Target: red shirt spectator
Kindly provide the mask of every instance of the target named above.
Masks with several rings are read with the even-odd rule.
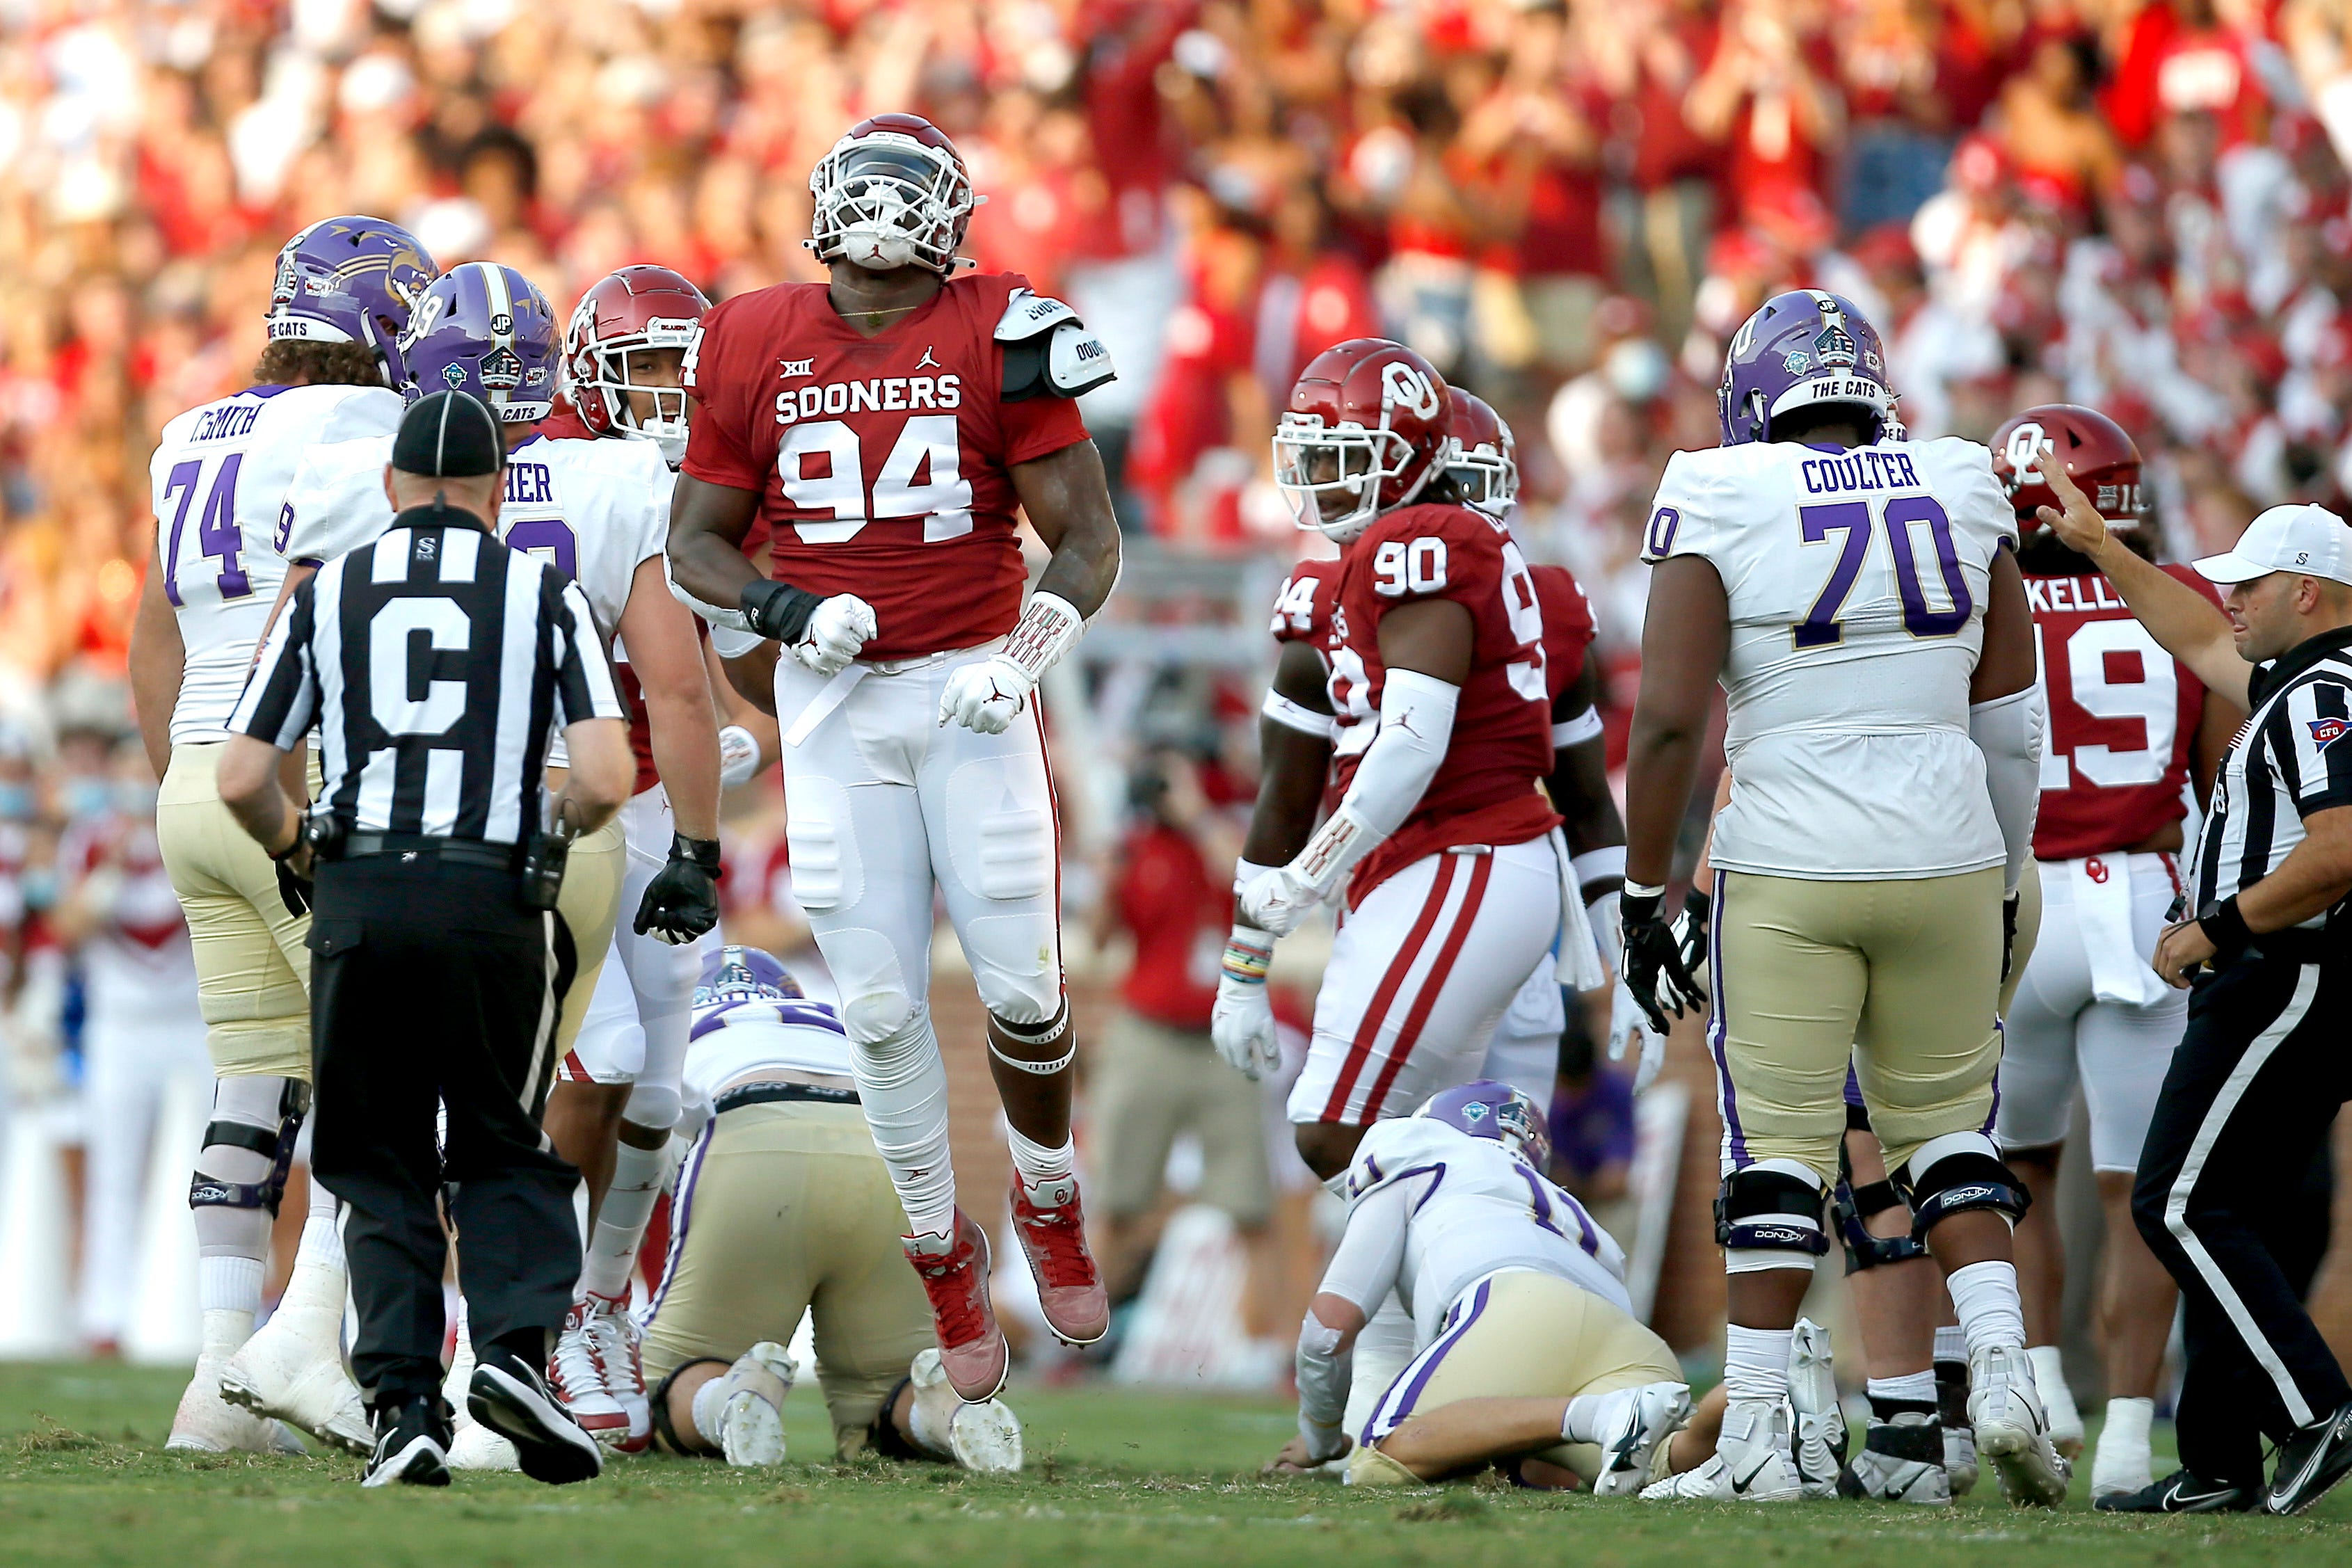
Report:
[[[1114,895],[1118,922],[1133,934],[1134,960],[1120,990],[1125,1005],[1137,1015],[1171,1028],[1203,1034],[1209,1029],[1223,940],[1230,919],[1230,890],[1213,881],[1202,849],[1181,830],[1156,820],[1129,837]]]

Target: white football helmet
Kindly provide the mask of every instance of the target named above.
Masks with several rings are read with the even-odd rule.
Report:
[[[962,161],[950,138],[919,115],[890,113],[869,118],[854,126],[819,162],[809,178],[814,203],[811,238],[804,244],[822,260],[845,259],[870,271],[888,271],[912,265],[951,275],[972,212],[986,199],[975,194]]]

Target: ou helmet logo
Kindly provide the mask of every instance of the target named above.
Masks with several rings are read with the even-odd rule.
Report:
[[[2021,482],[2032,482],[2041,478],[2034,470],[2045,441],[2045,431],[2040,423],[2028,421],[2020,425],[2011,432],[2006,444],[2004,455],[2017,479]]]
[[[1434,418],[1438,413],[1440,400],[1431,378],[1412,365],[1402,361],[1390,361],[1381,369],[1384,405],[1401,406],[1423,419]]]

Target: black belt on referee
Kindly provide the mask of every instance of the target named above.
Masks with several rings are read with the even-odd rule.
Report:
[[[338,860],[399,856],[449,864],[481,867],[511,872],[516,867],[520,847],[434,836],[353,832],[345,836],[332,858]]]
[[[714,1102],[714,1116],[753,1104],[795,1101],[856,1105],[862,1103],[856,1090],[850,1089],[787,1082],[755,1082],[722,1092]]]

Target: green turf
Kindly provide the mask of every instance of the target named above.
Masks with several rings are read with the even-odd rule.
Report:
[[[1263,1401],[1016,1387],[1012,1399],[1026,1423],[1031,1468],[1018,1479],[977,1479],[936,1467],[797,1463],[770,1473],[652,1458],[616,1461],[601,1482],[557,1490],[511,1477],[463,1477],[448,1490],[361,1491],[355,1460],[166,1456],[160,1447],[181,1380],[168,1372],[78,1366],[0,1366],[0,1562],[340,1568],[396,1563],[428,1568],[636,1568],[642,1564],[928,1565],[1214,1564],[1221,1568],[1308,1568],[1321,1564],[1572,1564],[1574,1568],[1735,1568],[1802,1562],[1835,1568],[2057,1562],[2086,1568],[2197,1562],[2204,1568],[2273,1563],[2352,1563],[2352,1487],[2300,1521],[2250,1518],[2135,1521],[2093,1516],[2079,1500],[2058,1515],[2021,1515],[1979,1494],[1948,1511],[1853,1504],[1652,1506],[1513,1492],[1486,1483],[1403,1492],[1347,1489],[1318,1480],[1263,1481],[1252,1472],[1291,1427],[1287,1408]],[[793,1399],[789,1437],[796,1456],[831,1458],[814,1390]]]

